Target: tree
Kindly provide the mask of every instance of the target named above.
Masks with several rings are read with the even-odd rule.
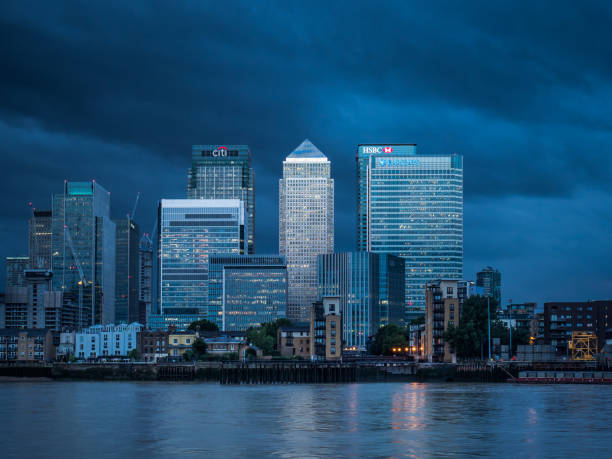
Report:
[[[377,332],[369,346],[369,353],[376,355],[392,355],[393,353],[392,349],[398,347],[405,348],[409,343],[405,329],[394,324],[390,324],[379,328]]]
[[[245,357],[249,359],[253,359],[257,357],[257,355],[256,350],[251,347],[248,347],[245,352]]]
[[[484,350],[488,347],[488,326],[487,297],[478,295],[467,298],[463,303],[458,326],[451,326],[444,332],[443,339],[454,349],[458,356],[465,357],[479,357],[483,360],[488,352]],[[497,302],[491,297],[489,309],[491,324],[491,334],[492,338],[503,334],[502,328],[505,329],[504,324],[497,320]]]
[[[421,315],[411,320],[408,325],[420,325],[425,324],[425,315]]]
[[[196,321],[190,324],[188,328],[190,330],[213,331],[217,331],[219,330],[218,326],[214,323],[208,320],[204,319],[198,321]]]
[[[272,322],[263,324],[259,327],[252,327],[247,330],[247,341],[261,349],[265,355],[272,355],[275,353],[277,345],[277,334],[279,326],[289,326],[293,323],[286,318],[282,318]]]
[[[139,355],[137,349],[133,349],[128,353],[128,357],[133,361],[137,360],[139,357]]]
[[[201,356],[204,356],[207,352],[207,344],[204,339],[199,338],[195,339],[192,345],[192,349],[194,353],[198,359],[198,361]]]
[[[247,338],[248,342],[262,350],[265,355],[271,355],[275,349],[276,339],[269,335],[263,327],[259,327],[255,328],[252,327],[247,330]]]

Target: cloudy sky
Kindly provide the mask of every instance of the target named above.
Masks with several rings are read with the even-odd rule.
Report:
[[[256,175],[256,243],[258,253],[278,251],[277,198],[282,159],[306,137],[330,157],[336,185],[336,238],[338,251],[355,249],[355,155],[357,143],[417,143],[420,153],[461,153],[465,159],[465,278],[475,278],[476,271],[489,264],[502,270],[504,301],[612,299],[612,27],[612,5],[607,2],[355,2],[137,2],[37,2],[7,0],[0,3],[0,155],[4,180],[0,180],[0,257],[27,253],[28,201],[41,209],[50,207],[50,193],[61,191],[63,180],[96,180],[112,192],[112,214],[119,218],[130,211],[138,191],[142,194],[136,218],[144,231],[151,231],[157,199],[184,197],[191,144],[249,144]]]

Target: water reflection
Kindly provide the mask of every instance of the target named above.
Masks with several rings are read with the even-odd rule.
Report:
[[[363,457],[483,456],[514,457],[608,457],[607,446],[612,439],[607,422],[612,414],[612,404],[604,403],[612,394],[612,386],[534,386],[467,384],[377,384],[227,387],[213,384],[62,382],[0,384],[0,404],[5,415],[0,418],[0,437],[3,457],[171,457]]]

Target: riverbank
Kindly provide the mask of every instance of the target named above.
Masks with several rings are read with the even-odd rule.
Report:
[[[0,364],[0,378],[47,378],[55,380],[141,381],[191,381],[212,382],[228,385],[251,384],[312,384],[327,383],[440,381],[451,382],[497,382],[518,381],[520,372],[531,371],[594,371],[593,365],[589,362],[552,363],[546,366],[541,364],[508,362],[503,364],[472,363],[468,364],[422,363],[395,361],[386,362],[382,361],[343,362],[273,361],[225,361],[221,362],[145,363],[55,363],[46,365]]]

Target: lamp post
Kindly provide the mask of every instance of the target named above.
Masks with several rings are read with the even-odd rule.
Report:
[[[489,360],[491,360],[491,334],[490,313],[490,296],[487,296],[487,307],[488,327],[488,350]]]

